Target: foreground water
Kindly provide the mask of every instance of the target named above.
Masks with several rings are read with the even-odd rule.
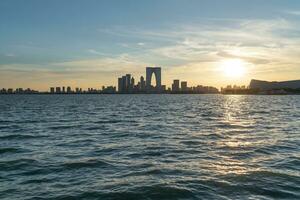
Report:
[[[0,199],[10,200],[15,199],[275,199],[300,199],[300,96],[232,96],[210,95],[63,95],[19,95],[5,96],[1,95],[0,103]]]

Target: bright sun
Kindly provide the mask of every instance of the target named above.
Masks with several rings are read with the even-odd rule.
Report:
[[[230,59],[226,60],[223,60],[220,65],[221,69],[222,72],[227,76],[233,78],[237,78],[241,77],[245,74],[246,70],[246,64],[243,60],[237,59]]]

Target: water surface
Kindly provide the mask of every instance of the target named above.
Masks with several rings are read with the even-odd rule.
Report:
[[[1,95],[0,103],[0,199],[8,200],[17,199],[300,199],[300,96],[233,96],[211,95]]]

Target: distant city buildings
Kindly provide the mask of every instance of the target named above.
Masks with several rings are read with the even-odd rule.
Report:
[[[88,88],[87,90],[77,87],[73,89],[69,86],[60,86],[50,87],[48,92],[40,92],[29,89],[24,90],[23,88],[12,89],[12,88],[0,90],[0,94],[118,94],[156,94],[196,94],[215,93],[219,93],[218,89],[214,87],[204,86],[199,85],[197,86],[189,87],[187,81],[181,81],[181,83],[179,79],[174,79],[170,89],[165,86],[167,85],[162,85],[162,76],[160,67],[146,67],[146,79],[142,76],[136,80],[130,73],[126,74],[118,78],[117,82],[118,84],[117,88],[113,86],[107,86],[109,87],[102,86],[102,89]],[[151,82],[154,75],[154,83]]]
[[[178,80],[173,80],[172,88],[172,92],[174,92],[175,93],[180,91],[180,86],[179,88],[180,81]]]
[[[152,92],[157,93],[161,92],[162,88],[161,87],[161,68],[159,67],[146,67],[146,91],[148,92]],[[156,84],[155,88],[151,83],[152,77],[152,76],[154,73]]]
[[[251,89],[248,87],[243,86],[239,86],[233,85],[235,86],[229,85],[223,88],[221,88],[221,93],[224,94],[230,94],[228,95],[237,94],[258,94],[259,92],[259,90],[255,89]]]
[[[33,90],[29,88],[25,89],[21,88],[18,88],[14,90],[15,89],[11,88],[6,89],[4,88],[0,90],[0,94],[36,94],[40,92]]]
[[[69,86],[65,87],[64,86],[62,87],[50,87],[50,93],[53,94],[112,94],[116,93],[116,87],[112,86],[107,86],[109,87],[102,86],[102,89],[100,89],[88,88],[87,91],[82,90],[82,88],[80,88],[76,87],[75,90],[71,90],[73,89]],[[66,91],[65,89],[66,87]]]
[[[127,74],[123,76],[118,78],[118,93],[122,94],[141,93],[165,93],[182,94],[186,93],[187,94],[195,94],[200,93],[198,94],[211,93],[217,93],[219,92],[217,88],[205,86],[188,87],[188,82],[186,81],[179,82],[181,81],[177,79],[173,80],[173,84],[172,84],[171,88],[166,89],[166,85],[162,85],[161,67],[146,67],[146,82],[143,76],[140,77],[140,81],[135,85],[135,81],[134,77],[131,76],[131,74]],[[151,82],[152,80],[152,76],[156,77],[155,78],[155,85]]]
[[[249,87],[241,86],[235,86],[237,85],[232,86],[230,85],[224,88],[221,88],[221,93],[224,94],[263,94],[274,95],[295,94],[300,94],[300,80],[286,81],[279,82],[273,81],[275,82],[264,81],[252,79],[250,83]]]

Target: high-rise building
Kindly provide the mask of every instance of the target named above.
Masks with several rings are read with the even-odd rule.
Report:
[[[13,89],[12,88],[8,88],[7,91],[7,93],[12,94],[13,93]]]
[[[160,90],[161,88],[161,68],[159,67],[146,67],[146,84],[147,90],[151,90],[151,81],[153,73],[155,75],[156,83],[156,90]]]
[[[126,76],[122,76],[122,92],[126,92],[126,87],[127,89],[126,84]]]
[[[67,93],[72,93],[71,87],[69,85],[67,88]]]
[[[118,91],[119,93],[123,92],[123,87],[124,89],[123,82],[123,78],[121,77],[119,78],[118,79]]]
[[[135,80],[134,77],[131,78],[130,89],[133,89],[135,84]]]
[[[173,80],[172,88],[172,92],[179,92],[180,88],[179,87],[179,82],[181,81],[177,80]]]
[[[126,91],[128,92],[130,88],[131,84],[131,74],[126,74]]]
[[[61,93],[61,88],[60,87],[56,87],[56,93]]]
[[[145,80],[143,76],[141,76],[140,79],[140,89],[141,91],[145,91],[145,89],[146,85]]]
[[[181,84],[181,91],[186,92],[188,90],[187,85],[187,81],[182,81]]]
[[[62,92],[65,93],[66,91],[65,90],[65,86],[62,87]]]
[[[55,93],[55,88],[54,87],[50,87],[50,93]]]

